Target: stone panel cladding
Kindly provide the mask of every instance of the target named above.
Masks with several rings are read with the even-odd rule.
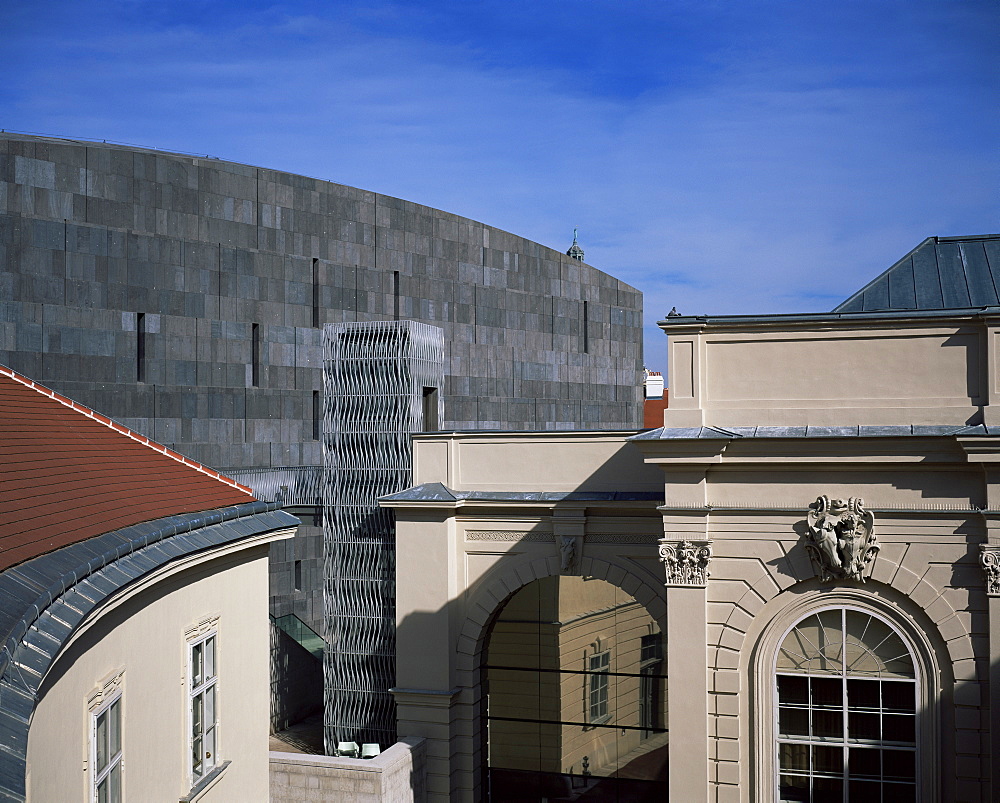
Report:
[[[234,469],[321,465],[314,423],[314,393],[321,390],[321,326],[342,321],[412,319],[444,328],[446,346],[445,429],[495,428],[531,430],[636,428],[641,414],[641,293],[605,273],[513,234],[425,206],[329,182],[234,163],[103,144],[0,134],[0,362],[209,466]]]

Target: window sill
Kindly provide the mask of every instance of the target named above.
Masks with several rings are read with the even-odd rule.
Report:
[[[215,784],[232,762],[229,759],[213,769],[193,786],[188,794],[178,799],[180,803],[193,803],[202,797],[203,793]]]

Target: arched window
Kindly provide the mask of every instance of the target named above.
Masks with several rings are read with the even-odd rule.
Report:
[[[919,757],[918,753],[919,679],[914,652],[901,633],[882,617],[865,610],[846,606],[824,609],[802,618],[783,636],[775,657],[774,721],[777,787],[777,800],[814,803],[856,803],[874,801],[913,803],[918,800]]]

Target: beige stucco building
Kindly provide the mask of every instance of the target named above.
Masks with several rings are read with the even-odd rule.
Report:
[[[267,801],[269,792],[268,746],[270,686],[267,598],[269,544],[292,536],[299,521],[274,504],[255,501],[250,490],[0,365],[0,800],[40,803],[120,803],[124,801]]]
[[[915,801],[991,801],[1000,794],[1000,748],[990,737],[998,712],[988,701],[1000,691],[999,416],[1000,314],[995,291],[979,306],[990,265],[1000,265],[997,237],[929,240],[831,314],[670,318],[660,323],[670,340],[670,401],[663,427],[641,433],[431,434],[415,438],[415,487],[382,502],[395,509],[398,525],[398,702],[400,735],[427,738],[428,799],[439,800]],[[926,289],[928,249],[936,254],[935,296]],[[587,622],[580,639],[561,637],[578,620]],[[966,294],[955,301],[957,269]],[[608,601],[605,583],[621,596]]]

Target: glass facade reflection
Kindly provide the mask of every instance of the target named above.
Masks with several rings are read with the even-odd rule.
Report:
[[[661,630],[643,606],[624,591],[602,580],[573,577],[551,577],[536,581],[519,590],[505,605],[492,629],[487,648],[485,678],[488,695],[488,749],[490,800],[494,803],[547,800],[621,803],[666,800],[667,760],[665,646]]]

